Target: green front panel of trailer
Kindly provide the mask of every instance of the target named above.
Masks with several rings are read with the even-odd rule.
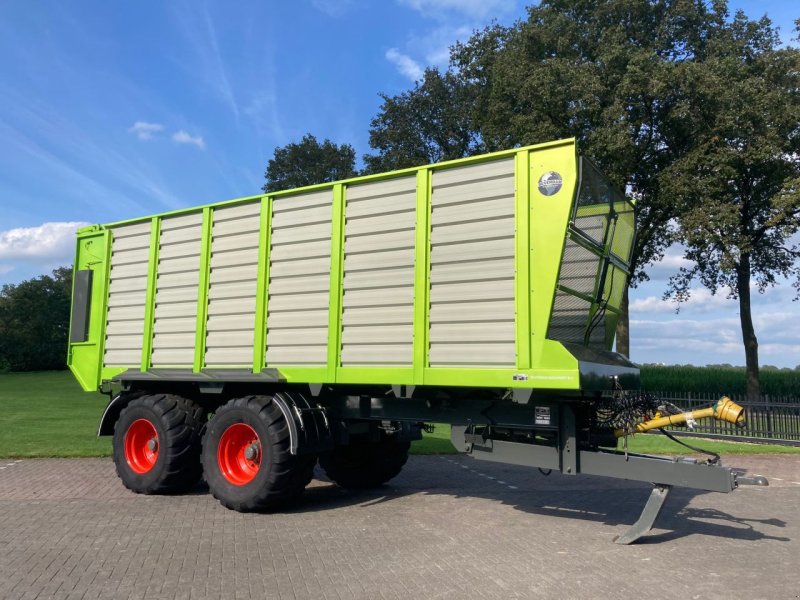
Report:
[[[68,343],[67,365],[85,391],[94,391],[98,389],[101,379],[101,369],[104,347],[106,303],[107,304],[111,238],[110,231],[87,227],[87,231],[78,234],[74,267],[75,271],[84,270],[92,270],[92,282],[90,296],[89,322],[85,341]]]
[[[546,338],[552,310],[555,293],[570,217],[578,186],[578,157],[574,144],[544,152],[532,152],[530,162],[531,175],[530,237],[531,241],[530,268],[531,346],[531,363],[534,371],[531,387],[540,388],[579,389],[578,360],[568,352],[561,343]],[[537,184],[543,176],[554,171],[561,175],[563,183],[561,189],[552,195],[544,195],[539,189]]]

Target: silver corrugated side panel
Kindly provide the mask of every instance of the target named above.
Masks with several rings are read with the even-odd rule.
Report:
[[[268,299],[266,364],[270,366],[295,365],[324,366],[327,362],[331,229],[333,191],[329,190],[276,198],[273,203]]]
[[[485,163],[434,171],[432,177],[429,363],[434,367],[467,365],[501,367],[512,367],[516,364],[514,320],[515,309],[514,254],[515,223],[514,218],[515,196],[514,161],[511,157]]]
[[[415,237],[416,175],[386,181],[374,182],[350,186],[346,189],[342,334],[341,360],[343,366],[370,365],[411,366],[413,359],[414,247]]]
[[[206,366],[250,365],[253,361],[253,351],[255,316],[255,302],[257,281],[261,203],[256,201],[240,205],[214,209],[212,219],[212,235],[209,280],[207,330],[205,361]]]
[[[156,284],[151,362],[153,367],[179,366],[192,367],[194,358],[196,321],[199,278],[202,227],[202,211],[186,215],[164,218],[161,223]]]
[[[111,229],[112,239],[112,248],[105,346],[104,366],[130,367],[139,365],[141,361],[149,253],[151,222],[147,222],[115,227]]]

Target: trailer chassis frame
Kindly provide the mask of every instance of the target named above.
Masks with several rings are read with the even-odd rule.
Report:
[[[553,444],[527,443],[496,439],[495,432],[498,425],[537,430],[535,406],[547,404],[534,400],[528,405],[487,401],[458,402],[458,410],[448,402],[426,401],[413,399],[350,397],[339,402],[332,409],[341,417],[365,419],[409,418],[421,421],[451,422],[451,439],[456,449],[476,459],[559,471],[566,475],[585,474],[652,483],[653,487],[638,519],[626,532],[614,539],[615,543],[625,545],[633,543],[650,531],[661,512],[673,487],[683,487],[713,492],[730,493],[740,485],[769,485],[764,477],[743,477],[732,468],[691,458],[666,457],[597,448],[582,448],[579,442],[579,425],[573,402],[550,402],[549,406],[558,412],[551,426],[538,426],[539,431],[552,433]],[[471,415],[468,424],[463,424],[463,414]],[[461,413],[461,424],[457,423],[456,411]]]

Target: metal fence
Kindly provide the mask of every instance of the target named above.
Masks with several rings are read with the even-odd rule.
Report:
[[[746,428],[738,428],[732,424],[714,419],[706,419],[697,422],[693,430],[682,427],[669,428],[674,434],[762,443],[771,443],[787,445],[800,446],[800,398],[793,396],[771,396],[765,395],[757,402],[748,401],[745,396],[728,394],[731,399],[745,409]],[[662,399],[670,402],[687,411],[709,406],[716,402],[722,395],[690,393],[662,392],[651,392]]]

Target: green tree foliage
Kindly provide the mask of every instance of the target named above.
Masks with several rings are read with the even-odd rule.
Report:
[[[275,149],[273,158],[269,160],[265,174],[266,182],[263,188],[265,192],[277,191],[345,179],[356,175],[355,162],[355,151],[350,144],[337,145],[326,138],[321,144],[312,134],[307,134],[297,143],[291,143]]]
[[[65,368],[67,351],[72,279],[72,268],[62,267],[52,271],[52,276],[44,275],[16,284],[5,284],[0,291],[0,369],[17,371],[52,370]]]
[[[686,257],[693,261],[693,266],[682,269],[671,281],[669,294],[682,301],[689,297],[691,283],[696,280],[713,292],[724,289],[738,301],[747,368],[748,396],[759,397],[758,343],[751,315],[751,279],[760,293],[776,283],[778,277],[793,278],[800,291],[800,247],[790,239],[800,230],[800,50],[793,48],[779,48],[779,36],[767,18],[754,23],[738,12],[730,25],[716,30],[708,40],[706,61],[681,65],[686,84],[681,89],[686,128],[692,130],[697,143],[667,170],[670,194],[679,199],[680,240],[686,245]]]
[[[452,72],[441,73],[436,69],[428,69],[413,89],[392,97],[381,93],[383,101],[379,115],[372,119],[370,133],[370,146],[379,150],[378,154],[363,156],[367,173],[375,173],[405,168],[469,156],[480,151],[481,147],[471,117],[472,87],[464,85],[462,79]]]
[[[373,121],[372,145],[379,154],[368,161],[405,166],[444,156],[451,158],[567,137],[577,137],[583,153],[593,158],[617,185],[628,189],[638,200],[639,235],[632,255],[634,282],[648,279],[644,266],[660,258],[672,239],[670,226],[674,211],[673,199],[663,192],[662,178],[666,168],[693,146],[692,133],[680,118],[680,64],[702,59],[709,32],[724,25],[725,4],[668,0],[653,2],[642,0],[546,0],[530,9],[527,19],[507,28],[494,24],[452,49],[450,70],[445,75],[431,74],[411,92],[385,99],[381,112]],[[443,123],[458,123],[459,140],[470,143],[448,144],[427,133]],[[617,346],[627,354],[627,319],[625,315]],[[446,94],[430,82],[437,78],[448,81]],[[430,102],[440,107],[438,111],[418,110]],[[392,137],[381,133],[392,127]]]

